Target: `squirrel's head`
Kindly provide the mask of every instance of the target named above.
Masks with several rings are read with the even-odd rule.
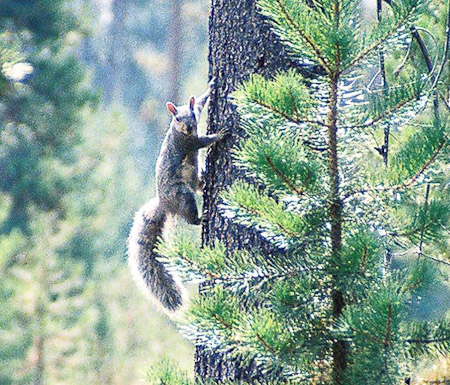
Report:
[[[174,128],[179,132],[185,135],[190,135],[197,134],[197,126],[200,116],[200,110],[195,102],[195,97],[191,97],[188,105],[176,107],[171,101],[166,103],[167,108],[173,116],[172,123]]]

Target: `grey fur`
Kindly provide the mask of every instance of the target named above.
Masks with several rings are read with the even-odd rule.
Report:
[[[166,104],[173,115],[171,123],[163,143],[156,165],[157,196],[141,208],[136,215],[129,238],[129,263],[138,280],[142,281],[158,301],[163,305],[166,310],[175,311],[183,305],[184,290],[178,278],[161,263],[155,250],[155,244],[159,238],[165,238],[164,229],[171,217],[181,216],[190,224],[197,225],[201,223],[195,199],[195,192],[203,187],[203,183],[198,174],[198,151],[220,140],[226,135],[225,131],[212,135],[198,136],[197,125],[202,111],[208,99],[212,82],[207,91],[194,102],[194,98],[187,106],[176,107],[170,103]]]

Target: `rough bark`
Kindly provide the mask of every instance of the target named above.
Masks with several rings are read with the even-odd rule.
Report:
[[[262,249],[267,253],[277,252],[271,246],[263,241],[256,233],[234,224],[229,220],[219,215],[220,194],[241,175],[233,165],[231,149],[245,136],[239,125],[239,117],[229,95],[254,72],[269,77],[273,76],[277,71],[300,67],[288,58],[285,49],[270,30],[264,19],[257,11],[256,0],[212,0],[209,28],[209,53],[210,75],[217,79],[211,97],[209,111],[209,132],[216,132],[225,127],[231,131],[231,136],[225,141],[213,147],[208,154],[206,166],[206,187],[204,191],[204,213],[206,220],[203,228],[202,239],[204,245],[213,245],[216,239],[225,243],[229,251],[243,247]],[[213,379],[219,382],[226,380],[245,380],[250,381],[259,375],[251,366],[242,370],[235,362],[231,362],[219,354],[210,354],[198,345],[196,356],[196,371],[198,380]]]

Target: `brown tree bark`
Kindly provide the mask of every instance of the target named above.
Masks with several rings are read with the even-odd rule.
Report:
[[[307,75],[313,75],[314,69],[308,72],[287,57],[285,49],[270,30],[262,15],[258,14],[256,0],[212,0],[209,27],[209,53],[210,75],[217,78],[211,96],[209,111],[209,131],[214,133],[225,127],[231,131],[231,136],[226,140],[213,147],[208,154],[206,166],[206,186],[204,192],[204,214],[206,219],[202,234],[203,245],[213,245],[216,239],[225,243],[229,251],[241,248],[257,248],[267,253],[278,252],[260,237],[257,233],[236,225],[228,219],[222,217],[219,212],[220,194],[235,180],[241,176],[239,172],[233,164],[231,150],[244,136],[244,132],[239,126],[239,116],[230,98],[231,93],[254,72],[271,78],[278,71],[296,67]],[[253,365],[243,369],[220,354],[210,354],[204,350],[202,346],[197,346],[195,367],[198,380],[212,379],[218,382],[226,380],[245,380],[250,382],[259,376]]]

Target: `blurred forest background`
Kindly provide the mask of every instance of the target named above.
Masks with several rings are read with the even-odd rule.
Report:
[[[0,4],[0,250],[0,384],[141,384],[153,363],[163,358],[174,360],[180,368],[192,371],[193,349],[136,288],[126,265],[126,241],[134,211],[154,194],[154,165],[169,119],[165,106],[166,99],[179,102],[203,90],[207,83],[207,24],[209,11],[207,0],[4,0]]]
[[[17,384],[142,384],[153,364],[165,358],[175,362],[176,367],[193,373],[193,349],[161,313],[157,312],[136,287],[126,266],[126,241],[135,210],[154,194],[154,164],[170,118],[165,108],[167,99],[179,103],[202,91],[207,85],[207,36],[209,0],[1,0],[0,8],[0,385]],[[445,360],[426,364],[436,374],[424,373],[442,378],[450,375],[449,364]],[[438,18],[429,14],[429,29],[441,38],[445,23],[445,11]],[[377,1],[370,0],[371,14]],[[415,47],[410,55],[420,55]],[[426,312],[439,311],[437,305]],[[442,6],[443,0],[436,0],[436,5]]]

